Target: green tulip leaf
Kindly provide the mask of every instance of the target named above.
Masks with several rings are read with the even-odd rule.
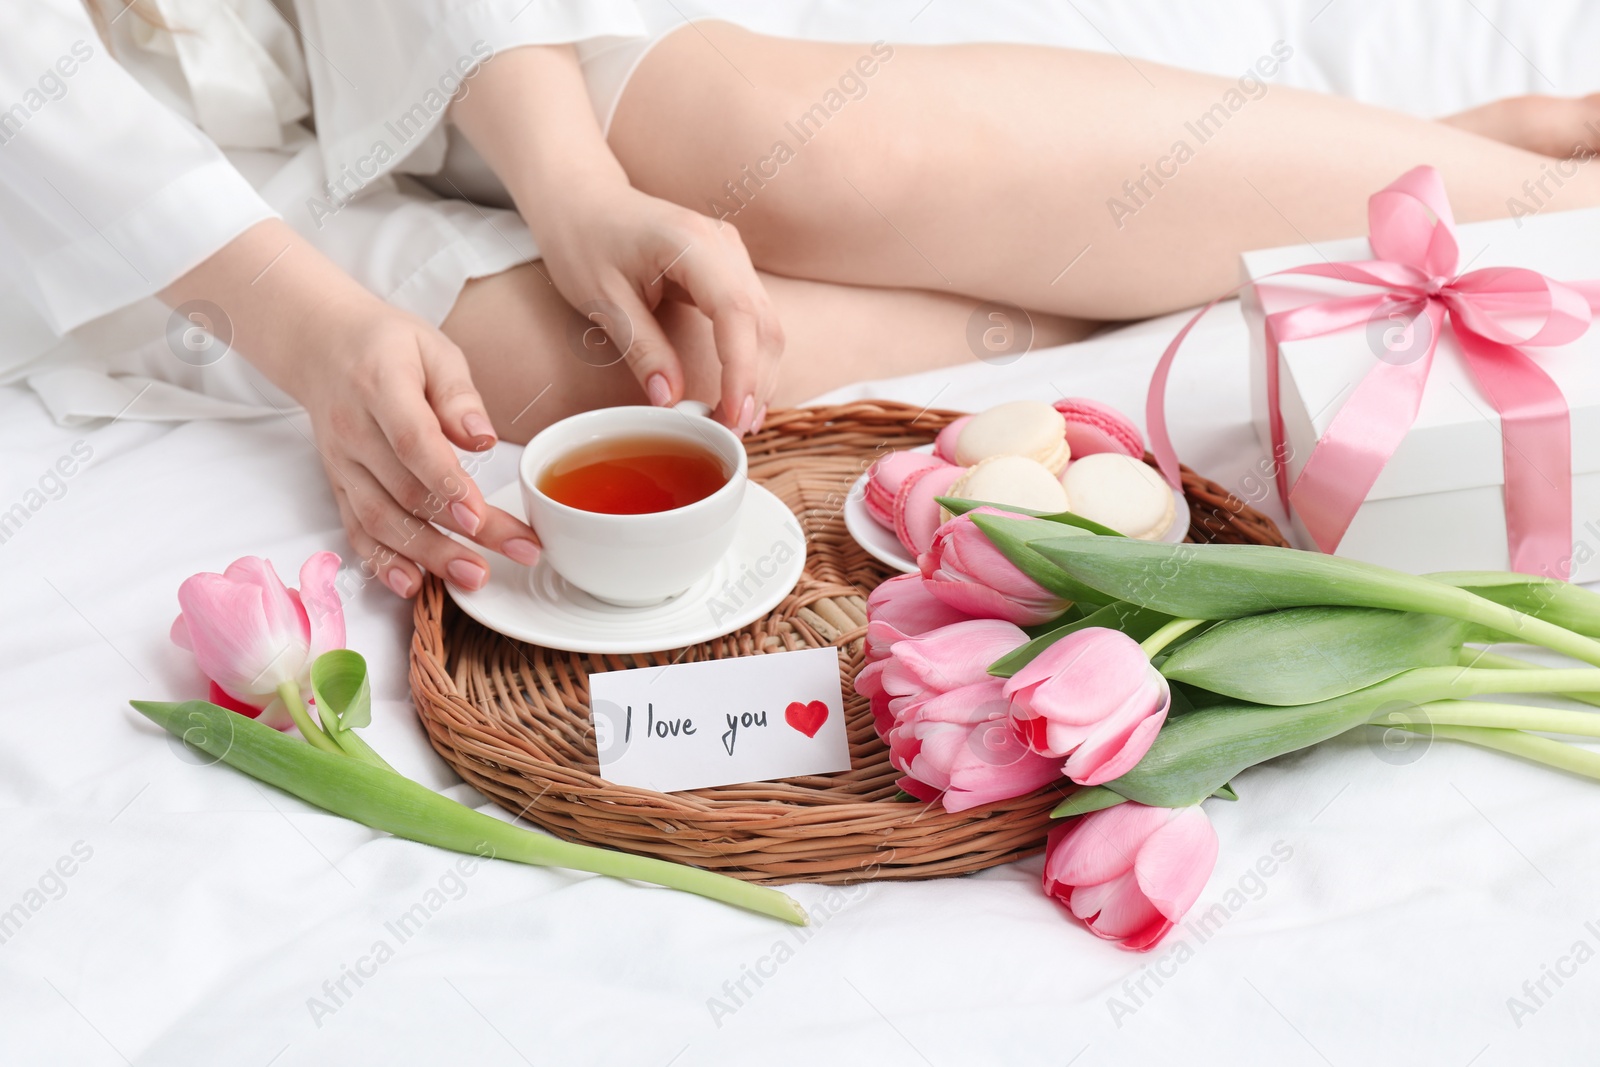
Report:
[[[371,720],[371,696],[366,662],[360,654],[348,649],[335,649],[322,654],[311,664],[310,679],[319,717],[325,729],[331,734],[369,725]]]
[[[1058,625],[1002,657],[988,668],[989,674],[1001,677],[1010,677],[1058,640],[1074,632],[1093,627],[1105,627],[1123,632],[1137,641],[1143,641],[1170,620],[1169,616],[1119,601],[1098,608],[1086,615]]]
[[[1112,807],[1130,799],[1104,786],[1080,787],[1049,813],[1051,818],[1063,819],[1086,814]],[[1239,797],[1230,784],[1224,783],[1210,795],[1229,801],[1236,801]]]
[[[1051,818],[1060,819],[1081,815],[1108,808],[1124,802],[1128,799],[1114,791],[1103,786],[1080,787],[1049,813]]]
[[[1368,721],[1380,708],[1404,699],[1404,690],[1394,687],[1392,681],[1316,703],[1293,707],[1277,707],[1238,702],[1203,707],[1180,716],[1169,716],[1150,748],[1133,769],[1104,786],[1131,800],[1155,806],[1182,807],[1197,804],[1226,786],[1242,771],[1264,761],[1317,744]]]
[[[1411,668],[1455,663],[1471,624],[1442,616],[1366,608],[1308,606],[1220,622],[1172,651],[1159,668],[1168,679],[1255,704],[1296,705],[1325,700],[1364,688]]]
[[[1123,537],[1122,533],[1069,511],[1055,512],[1044,512],[1012,505],[952,497],[937,497],[937,501],[953,515],[961,515],[980,507],[991,507],[1004,511],[1050,521],[1062,525],[1078,528],[1100,536]]]
[[[1082,619],[1098,608],[1094,605],[1083,605],[1075,603],[1055,619],[1041,623],[1022,626],[1021,628],[1031,639],[1047,635],[1068,624]]]
[[[1178,617],[1222,620],[1295,607],[1332,606],[1381,608],[1444,615],[1498,631],[1518,641],[1539,644],[1593,665],[1600,665],[1600,642],[1461,588],[1350,559],[1263,545],[1165,544],[1113,537],[1030,538],[1026,550],[1059,566],[1066,577],[1096,590],[1103,603],[1117,598]]]
[[[1170,544],[1121,538],[1034,538],[1029,538],[1028,550],[1058,565],[1067,575],[1101,593],[1182,618],[1229,619],[1292,607],[1327,605],[1382,607],[1417,611],[1420,604],[1459,603],[1460,592],[1431,581],[1352,560],[1271,546]]]
[[[1171,683],[1169,687],[1171,694],[1171,702],[1168,713],[1169,717],[1185,714],[1211,704],[1225,702],[1229,699],[1209,691],[1192,688],[1179,683]]]
[[[1070,540],[1096,541],[1101,539],[1073,526],[1005,516],[987,515],[973,515],[973,522],[990,540],[1002,554],[1024,574],[1050,592],[1076,603],[1103,604],[1113,599],[1074,579],[1060,567],[1035,552],[1032,546],[1035,542]]]

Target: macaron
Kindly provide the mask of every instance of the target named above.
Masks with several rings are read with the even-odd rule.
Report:
[[[956,439],[955,462],[962,466],[973,466],[995,456],[1018,456],[1030,458],[1046,467],[1052,474],[1059,475],[1070,459],[1071,451],[1065,437],[1065,419],[1054,407],[1041,401],[1016,401],[998,405],[975,415],[964,425]]]
[[[1144,441],[1139,428],[1124,415],[1108,405],[1085,398],[1064,398],[1051,405],[1065,420],[1065,437],[1073,457],[1080,458],[1092,455],[1111,452],[1141,459],[1145,451]]]
[[[973,415],[964,415],[954,420],[949,424],[937,435],[934,446],[934,454],[950,463],[956,463],[956,443],[961,432],[972,419]]]
[[[1061,481],[1075,513],[1133,538],[1152,541],[1161,539],[1168,533],[1175,519],[1175,502],[1172,490],[1157,471],[1140,460],[1115,452],[1104,452],[1077,459],[1069,465]]]
[[[894,531],[904,547],[914,555],[919,556],[931,547],[935,533],[945,517],[936,498],[950,495],[951,486],[967,473],[963,467],[942,464],[914,471],[902,484],[895,505]]]
[[[945,495],[1050,513],[1068,510],[1070,495],[1050,469],[1036,460],[1021,456],[1001,455],[984,460],[954,481]]]
[[[873,519],[892,531],[895,527],[894,507],[901,488],[907,479],[921,470],[950,465],[936,456],[910,451],[893,451],[881,457],[869,469],[863,498],[866,509]]]

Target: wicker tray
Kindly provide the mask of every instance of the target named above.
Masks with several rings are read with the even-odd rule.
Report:
[[[768,617],[715,642],[652,654],[619,656],[576,654],[529,645],[488,630],[457,609],[438,580],[429,578],[415,604],[410,674],[417,710],[434,746],[464,779],[505,808],[564,838],[685,862],[753,881],[847,883],[869,879],[909,879],[968,873],[1040,851],[1051,811],[1067,784],[955,815],[919,802],[895,801],[897,777],[866,705],[850,684],[861,664],[866,594],[893,572],[867,554],[846,532],[841,509],[851,483],[883,451],[926,443],[959,413],[867,402],[769,413],[763,432],[748,439],[749,474],[783,499],[799,518],[809,542],[805,572],[796,588]],[[852,765],[850,772],[665,794],[610,784],[600,778],[588,708],[588,672],[830,645],[839,646]],[[1284,544],[1273,522],[1186,468],[1182,474],[1192,513],[1190,541]]]

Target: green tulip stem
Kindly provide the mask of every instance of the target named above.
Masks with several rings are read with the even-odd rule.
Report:
[[[561,867],[663,886],[712,899],[802,926],[809,921],[801,904],[779,891],[722,874],[653,857],[578,844],[533,831],[467,807],[393,771],[293,740],[268,726],[206,702],[165,703],[134,700],[132,706],[166,730],[239,771],[323,809],[399,837],[460,852],[542,866]],[[327,745],[334,743],[313,726]]]
[[[1405,672],[1364,691],[1375,696],[1418,704],[1425,702],[1501,693],[1546,693],[1560,695],[1570,693],[1600,693],[1600,671],[1592,668],[1553,668],[1538,670],[1455,667],[1423,667]]]
[[[283,701],[302,737],[315,748],[334,754],[343,755],[343,751],[311,717],[301,698],[298,686],[293,680],[281,682],[277,689],[279,699]]]
[[[1543,665],[1482,649],[1467,646],[1460,650],[1458,662],[1465,667],[1488,668],[1533,671],[1541,671],[1549,669]],[[1594,694],[1563,692],[1561,696],[1587,704],[1600,705],[1600,694]]]
[[[1448,686],[1449,692],[1440,696],[1460,697],[1502,693],[1600,693],[1600,670],[1589,668],[1550,668],[1539,671],[1530,671],[1522,669],[1458,668],[1428,668],[1428,671],[1454,675]]]
[[[1438,725],[1510,729],[1563,734],[1573,736],[1600,737],[1600,714],[1595,712],[1471,700],[1441,700],[1422,704],[1416,709],[1422,716],[1420,722]],[[1408,717],[1406,712],[1390,715],[1391,719]]]
[[[1600,781],[1600,753],[1567,743],[1512,729],[1507,729],[1401,722],[1394,726],[1423,735],[1461,741],[1519,756],[1532,761]]]
[[[1161,627],[1140,645],[1146,657],[1152,659],[1171,643],[1190,631],[1211,620],[1201,619],[1174,619]]]
[[[1592,665],[1600,665],[1600,642],[1567,629],[1460,590],[1448,589],[1454,596],[1438,597],[1438,603],[1419,604],[1415,610],[1430,611],[1453,616],[1497,631],[1524,643],[1539,645]]]

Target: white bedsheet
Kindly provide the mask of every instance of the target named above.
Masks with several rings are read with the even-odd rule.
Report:
[[[180,580],[244,554],[268,555],[286,576],[314,549],[347,550],[302,420],[55,427],[29,392],[0,389],[0,511],[25,498],[61,456],[93,454],[1,547],[0,914],[21,903],[28,918],[0,944],[0,1064],[65,1064],[768,1064],[1499,1064],[1592,1062],[1600,979],[1600,855],[1588,820],[1600,820],[1600,787],[1446,743],[1386,761],[1362,739],[1331,743],[1243,775],[1238,804],[1209,804],[1223,843],[1214,878],[1194,912],[1224,919],[1147,957],[1123,953],[1070,924],[1038,890],[1038,859],[967,878],[836,890],[794,886],[803,904],[833,913],[810,936],[697,898],[555,871],[489,864],[455,878],[455,855],[374,834],[219,767],[199,766],[124,705],[128,697],[176,698],[200,692],[196,669],[166,638]],[[1596,89],[1600,9],[1569,3],[1382,4],[1348,0],[1208,6],[1083,0],[1057,5],[919,0],[877,6],[792,0],[745,18],[760,27],[823,36],[929,40],[1011,38],[1121,50],[1226,72],[1240,70],[1280,36],[1298,48],[1284,77],[1432,114],[1514,91]],[[969,408],[1020,396],[1091,395],[1138,413],[1146,374],[1177,320],[1169,318],[998,368],[986,365],[855,387],[843,393]],[[1175,384],[1176,433],[1185,461],[1238,490],[1259,453],[1247,423],[1243,328],[1227,307],[1197,334]],[[405,772],[462,800],[482,804],[429,749],[407,699],[408,610],[381,588],[348,599],[349,641],[372,662],[377,696],[371,741]],[[446,891],[424,925],[403,941],[387,926],[433,890]],[[482,480],[491,489],[511,477],[510,455],[496,456]],[[382,940],[394,954],[379,966],[362,963]]]

